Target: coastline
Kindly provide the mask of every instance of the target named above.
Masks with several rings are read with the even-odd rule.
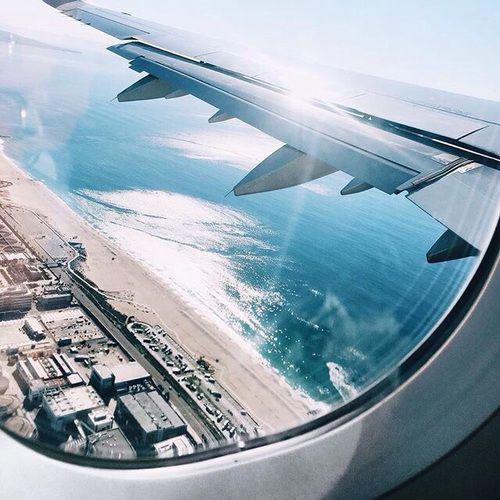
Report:
[[[320,409],[324,404],[313,400],[292,387],[257,351],[251,344],[236,333],[227,331],[212,323],[185,304],[175,291],[159,278],[143,263],[139,262],[96,230],[44,184],[32,178],[4,154],[0,141],[0,180],[13,184],[2,188],[2,202],[29,208],[41,216],[68,240],[77,238],[86,247],[88,258],[81,268],[85,275],[103,291],[117,298],[109,302],[118,310],[124,314],[152,324],[159,324],[166,328],[177,343],[194,358],[203,355],[216,370],[215,377],[248,411],[259,423],[265,432],[275,432],[301,423],[311,418],[309,412]]]

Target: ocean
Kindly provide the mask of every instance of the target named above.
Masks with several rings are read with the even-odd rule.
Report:
[[[445,229],[401,196],[388,196],[375,190],[342,198],[338,192],[350,178],[342,172],[298,188],[245,197],[225,196],[242,176],[281,144],[236,121],[209,126],[207,119],[215,110],[189,96],[177,100],[122,104],[110,100],[135,80],[126,63],[110,55],[76,55],[2,44],[0,55],[4,71],[0,77],[0,135],[12,136],[4,145],[5,153],[34,178],[41,180],[93,226],[140,261],[171,286],[197,313],[248,340],[289,383],[318,400],[335,405],[352,397],[391,369],[423,339],[455,298],[475,263],[472,259],[429,265],[424,254]]]

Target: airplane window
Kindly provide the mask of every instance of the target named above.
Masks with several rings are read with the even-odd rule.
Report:
[[[34,0],[2,7],[0,21],[0,136],[0,427],[34,444],[70,457],[119,461],[171,459],[225,447],[235,447],[312,422],[353,400],[392,373],[429,336],[466,288],[491,240],[499,216],[500,102],[486,86],[456,88],[435,66],[423,68],[419,86],[394,81],[416,78],[417,73],[368,61],[363,43],[352,46],[352,65],[342,50],[328,58],[322,43],[332,30],[300,4],[290,20],[294,28],[318,32],[315,41],[284,35],[280,42],[268,23],[262,39],[276,50],[272,58],[284,62],[293,50],[299,55],[319,50],[320,59],[300,66],[276,65],[225,42],[220,20],[207,29],[199,19],[190,21],[184,4],[168,11],[162,2],[100,1],[116,14],[94,8],[91,2],[76,7],[59,0]],[[221,0],[214,10],[226,8],[235,26],[227,34],[238,42],[260,43],[246,24],[259,25],[258,7],[243,9],[250,21]],[[179,25],[201,35],[169,31],[121,12],[124,8],[161,24]],[[469,72],[497,71],[484,52]],[[416,56],[409,43],[387,57]],[[376,24],[366,23],[367,34],[375,33]],[[326,18],[332,7],[317,5]],[[337,7],[354,17],[349,6]],[[331,69],[330,62],[350,70]]]

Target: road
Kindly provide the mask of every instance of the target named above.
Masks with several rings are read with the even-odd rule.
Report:
[[[130,342],[122,332],[82,290],[67,273],[65,269],[59,269],[60,273],[60,278],[70,286],[77,301],[81,304],[83,308],[89,311],[105,329],[127,353],[142,365],[146,371],[151,374],[152,378],[156,385],[160,384],[164,386],[169,384],[165,380],[165,374],[161,373],[152,363],[148,361],[132,342]],[[209,448],[220,445],[220,441],[223,437],[219,432],[208,425],[204,423],[204,415],[197,412],[180,396],[174,391],[169,391],[171,404],[175,407],[187,423],[199,437],[205,436],[207,440],[206,444]]]

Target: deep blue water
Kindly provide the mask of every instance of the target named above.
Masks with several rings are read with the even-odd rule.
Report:
[[[411,350],[430,330],[455,295],[473,263],[472,259],[432,265],[426,263],[425,252],[445,229],[402,197],[388,196],[374,190],[344,198],[337,193],[349,177],[337,173],[314,184],[313,189],[298,188],[247,197],[223,197],[243,176],[264,139],[234,122],[212,127],[205,122],[213,109],[188,97],[174,102],[153,102],[122,105],[108,101],[135,78],[124,62],[105,57],[89,60],[57,55],[58,63],[50,52],[18,50],[13,57],[2,56],[10,76],[0,75],[0,133],[13,135],[5,146],[6,153],[34,177],[43,181],[89,221],[129,251],[144,252],[140,257],[154,266],[160,275],[176,282],[178,292],[195,301],[202,310],[254,343],[265,358],[295,385],[305,390],[314,398],[333,402],[367,385]],[[182,271],[169,268],[174,255]],[[226,154],[228,146],[237,151],[241,142],[241,154]],[[192,279],[183,278],[192,271]]]

